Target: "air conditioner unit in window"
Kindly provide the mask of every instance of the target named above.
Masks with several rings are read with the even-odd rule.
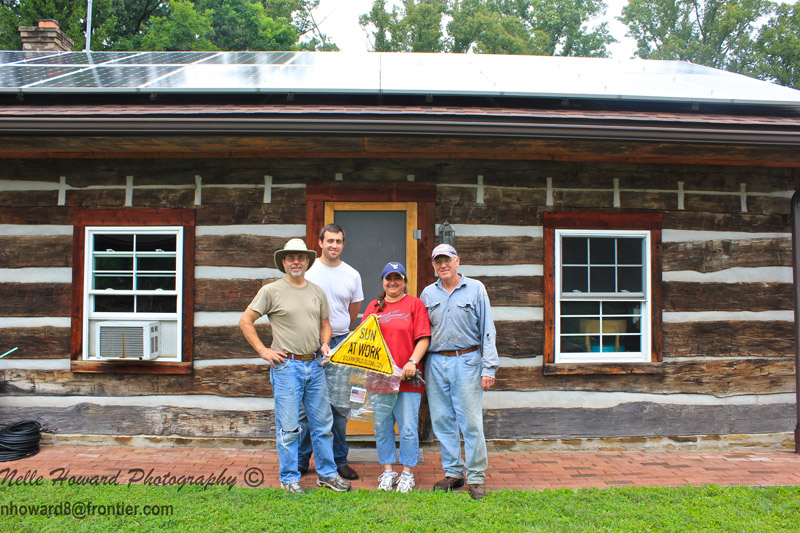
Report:
[[[149,360],[154,359],[160,355],[160,323],[156,321],[149,322],[139,321],[106,321],[98,323],[96,337],[97,356],[104,359]]]

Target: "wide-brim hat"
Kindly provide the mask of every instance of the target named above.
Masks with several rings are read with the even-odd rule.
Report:
[[[293,238],[287,242],[283,249],[279,250],[274,253],[274,258],[275,264],[279,271],[286,273],[283,263],[284,256],[289,253],[305,253],[309,260],[308,268],[310,268],[313,264],[317,256],[316,251],[307,249],[306,243],[301,238]]]

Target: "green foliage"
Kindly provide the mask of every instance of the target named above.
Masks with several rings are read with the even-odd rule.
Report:
[[[762,28],[756,44],[757,59],[754,69],[761,78],[773,81],[786,86],[800,89],[800,2],[793,5],[787,4],[779,5],[775,14]]]
[[[338,49],[317,27],[311,12],[318,4],[320,0],[93,0],[92,31],[92,49],[97,50],[316,50],[334,50]],[[76,50],[84,49],[87,0],[0,0],[0,49],[21,49],[18,26],[35,26],[40,18],[56,19],[67,35],[74,40]],[[302,35],[310,35],[303,44],[298,43]]]
[[[375,0],[370,12],[360,17],[361,26],[372,28],[374,39],[374,50],[379,51],[465,52],[517,54],[607,56],[607,45],[614,41],[605,22],[593,29],[589,29],[590,22],[605,12],[606,5],[599,0],[403,0],[401,7],[393,6],[391,13],[387,12],[385,0]]]
[[[213,30],[209,39],[221,50],[292,50],[298,39],[297,32],[286,17],[270,17],[262,4],[248,0],[198,0],[198,8],[211,13],[211,22]]]
[[[444,0],[402,0],[402,6],[393,6],[391,13],[386,12],[386,0],[375,0],[370,13],[360,16],[360,24],[365,27],[371,24],[374,26],[374,51],[409,52],[441,52],[445,50],[445,39],[441,30],[443,17],[448,7]]]
[[[636,56],[647,59],[677,59],[736,72],[749,73],[753,58],[753,50],[759,20],[770,14],[773,4],[767,0],[632,0],[623,8],[620,20],[628,26],[628,35],[637,40]]]
[[[215,46],[207,37],[212,34],[211,17],[214,11],[208,10],[198,13],[190,0],[170,0],[170,17],[151,17],[149,21],[150,27],[148,32],[142,37],[140,49],[155,51],[191,51],[216,50]]]
[[[746,531],[771,532],[796,530],[800,507],[800,487],[672,487],[490,492],[483,501],[472,501],[468,494],[420,491],[404,494],[360,490],[340,495],[323,489],[309,490],[305,495],[291,495],[280,489],[249,489],[241,487],[182,487],[54,485],[48,482],[40,486],[0,486],[0,505],[34,505],[86,502],[113,508],[120,503],[143,510],[145,506],[171,506],[172,511],[155,515],[99,513],[89,517],[0,515],[0,528],[5,531],[169,531],[184,532],[231,531],[527,531],[612,531],[629,532]]]
[[[18,29],[19,26],[37,26],[39,19],[52,19],[57,21],[62,29],[74,42],[73,50],[82,50],[85,45],[85,30],[87,11],[87,0],[4,0],[0,7],[0,49],[19,50],[22,45]],[[115,23],[112,0],[94,0],[92,19],[92,49],[103,49],[103,43],[111,32]]]
[[[170,16],[170,3],[166,0],[112,0],[115,24],[105,48],[120,50],[134,50],[138,48],[144,31],[149,28],[151,18],[165,18]]]

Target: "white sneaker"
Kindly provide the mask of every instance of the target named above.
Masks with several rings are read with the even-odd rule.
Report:
[[[395,471],[383,471],[379,477],[379,481],[378,490],[387,491],[392,491],[396,479],[398,475]]]
[[[415,484],[414,477],[412,473],[408,472],[403,472],[400,477],[398,482],[396,492],[406,493],[411,492],[412,488]]]

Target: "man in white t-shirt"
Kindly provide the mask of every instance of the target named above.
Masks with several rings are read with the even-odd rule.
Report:
[[[363,297],[363,292],[360,273],[340,259],[346,237],[344,231],[338,224],[328,224],[321,229],[319,239],[322,255],[309,269],[306,274],[306,279],[322,287],[329,301],[331,309],[330,322],[332,328],[331,351],[344,340],[350,331],[350,324],[356,320]],[[358,475],[348,464],[349,449],[346,439],[346,427],[350,412],[350,368],[338,365],[326,364],[325,369],[333,418],[333,452],[338,473],[345,479],[358,479]],[[303,430],[298,451],[298,465],[301,473],[307,472],[312,451],[312,442],[306,418],[301,413],[301,425]]]

